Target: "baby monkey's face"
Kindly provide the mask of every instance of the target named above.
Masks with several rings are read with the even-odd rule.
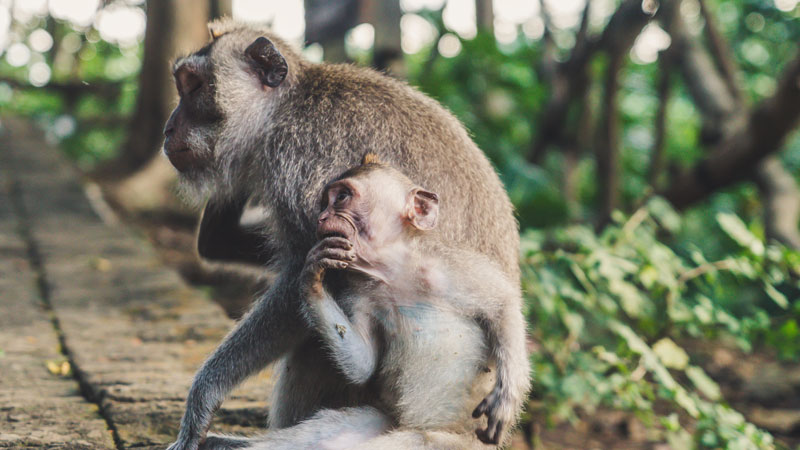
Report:
[[[418,187],[400,173],[390,168],[377,168],[369,170],[362,170],[359,174],[334,181],[325,188],[320,204],[321,213],[318,220],[317,235],[319,239],[331,236],[339,236],[350,240],[357,250],[366,246],[373,247],[382,247],[388,243],[408,237],[410,233],[431,229],[435,224],[438,208],[438,197],[434,194]]]
[[[326,187],[321,203],[323,207],[318,219],[317,237],[321,239],[330,236],[340,236],[352,241],[356,240],[359,234],[365,231],[365,219],[369,212],[361,187],[357,181],[349,177],[335,182]]]

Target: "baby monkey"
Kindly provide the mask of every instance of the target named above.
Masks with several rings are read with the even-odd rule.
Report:
[[[474,432],[486,444],[501,444],[506,429],[515,423],[529,387],[529,366],[525,346],[525,325],[518,291],[491,261],[474,253],[441,245],[448,237],[435,235],[439,203],[437,195],[420,187],[398,171],[367,154],[363,162],[326,186],[322,198],[317,233],[320,240],[309,253],[299,282],[305,317],[329,350],[334,363],[351,383],[375,387],[378,393],[374,407],[388,415],[382,423],[388,435],[406,430],[449,434],[447,449],[481,445],[471,436],[477,425],[473,418],[487,417],[486,428]],[[496,367],[493,385],[487,364],[492,359]]]

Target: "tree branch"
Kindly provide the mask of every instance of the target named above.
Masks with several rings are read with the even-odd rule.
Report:
[[[705,28],[706,36],[708,40],[710,52],[727,86],[730,93],[737,104],[741,104],[742,98],[742,93],[736,80],[738,71],[737,65],[731,53],[730,49],[718,28],[716,22],[710,13],[706,4],[705,0],[698,0],[701,14],[706,24]]]
[[[785,138],[794,128],[800,118],[800,53],[786,67],[774,95],[760,103],[747,118],[744,127],[728,136],[712,154],[697,164],[694,168],[677,176],[672,183],[662,194],[668,200],[678,209],[683,209],[705,198],[713,192],[747,178],[759,162],[779,149]]]
[[[764,211],[764,223],[767,236],[795,249],[800,249],[800,230],[797,225],[800,220],[800,190],[792,175],[787,172],[778,157],[770,156],[760,163],[754,173],[754,179],[761,193]],[[699,0],[702,15],[706,23],[705,29],[710,51],[738,111],[744,108],[744,96],[737,82],[739,68],[734,59],[730,48],[722,36],[714,19],[708,10],[704,0]]]
[[[656,115],[654,129],[655,136],[648,175],[648,179],[651,186],[657,188],[659,180],[664,167],[664,152],[666,140],[666,133],[667,111],[671,90],[671,74],[674,56],[669,50],[661,52],[659,59],[659,70],[657,92],[658,101],[659,103]]]
[[[120,93],[123,82],[96,81],[88,82],[84,81],[68,82],[51,82],[41,87],[32,85],[12,78],[2,77],[0,83],[8,84],[10,87],[18,89],[41,89],[50,90],[66,96],[78,96],[86,94],[92,94],[101,96],[107,98],[116,98]]]
[[[688,91],[702,115],[704,121],[701,136],[702,144],[715,144],[723,137],[734,131],[737,125],[741,125],[742,121],[732,120],[737,112],[743,116],[744,111],[737,108],[736,102],[709,55],[687,31],[683,22],[678,15],[672,25],[671,36],[677,64],[680,69]]]
[[[772,156],[765,159],[758,167],[755,179],[764,200],[764,220],[765,230],[768,238],[776,240],[796,250],[800,250],[800,232],[797,227],[800,220],[800,191],[794,178],[784,167],[779,158]]]
[[[593,46],[588,39],[588,21],[591,2],[587,2],[582,16],[580,28],[576,36],[576,41],[568,60],[560,64],[556,63],[554,47],[549,17],[545,7],[542,8],[546,26],[545,30],[547,63],[542,64],[547,69],[552,93],[545,108],[536,138],[528,153],[528,160],[535,164],[541,163],[548,146],[559,137],[571,103],[576,98],[582,97],[587,88],[589,83],[586,66],[591,55],[595,50],[587,47]]]
[[[589,38],[584,23],[588,23],[589,1],[582,17],[583,40],[577,40],[568,60],[558,65],[557,74],[553,79],[552,94],[540,118],[537,136],[529,149],[527,159],[534,164],[541,162],[549,145],[560,136],[566,121],[570,104],[576,99],[581,98],[589,83],[587,71],[589,62],[597,51],[604,50],[610,54],[627,52],[643,28],[652,16],[650,12],[643,9],[641,0],[624,0],[612,16],[600,37]],[[581,37],[581,31],[577,37]]]
[[[657,89],[657,95],[659,103],[654,126],[655,135],[648,177],[651,186],[656,190],[664,167],[664,150],[666,142],[666,128],[668,104],[671,92],[672,71],[676,57],[675,52],[675,46],[671,46],[659,53],[658,59],[659,71]],[[660,21],[665,31],[671,35],[680,9],[681,0],[675,1],[661,6]]]

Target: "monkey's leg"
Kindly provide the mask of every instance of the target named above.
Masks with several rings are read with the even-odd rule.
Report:
[[[485,450],[491,448],[477,440],[472,433],[466,434],[454,433],[443,431],[397,430],[379,436],[361,444],[350,448],[354,450],[405,450],[409,449],[420,450]]]
[[[365,387],[348,383],[336,366],[324,345],[318,338],[314,337],[306,340],[290,352],[274,371],[278,378],[273,390],[269,408],[269,429],[275,429],[291,427],[309,418],[323,408],[335,409],[366,404],[369,393]]]
[[[207,437],[205,442],[199,446],[199,450],[231,450],[243,448],[249,445],[253,442],[253,438],[234,436],[222,435],[218,435],[211,433]]]
[[[200,439],[207,431],[214,412],[231,389],[252,374],[263,368],[306,338],[308,329],[298,312],[296,279],[300,266],[290,264],[266,293],[251,309],[207,360],[196,374],[187,398],[187,407],[181,422],[181,428],[177,440],[169,449],[196,449]]]
[[[284,450],[307,449],[348,450],[386,432],[391,426],[389,419],[382,413],[373,407],[358,407],[335,410],[329,409],[320,411],[311,418],[293,427],[270,431],[265,435],[240,441],[250,445],[245,447],[250,450]]]

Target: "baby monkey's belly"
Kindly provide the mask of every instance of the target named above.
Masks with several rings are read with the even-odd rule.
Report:
[[[457,432],[472,431],[477,421],[471,418],[471,413],[488,391],[493,383],[487,369],[488,363],[487,346],[484,332],[476,322],[456,313],[440,310],[429,305],[397,307],[396,327],[386,331],[386,350],[381,366],[381,381],[383,385],[384,399],[401,427],[449,429]]]

